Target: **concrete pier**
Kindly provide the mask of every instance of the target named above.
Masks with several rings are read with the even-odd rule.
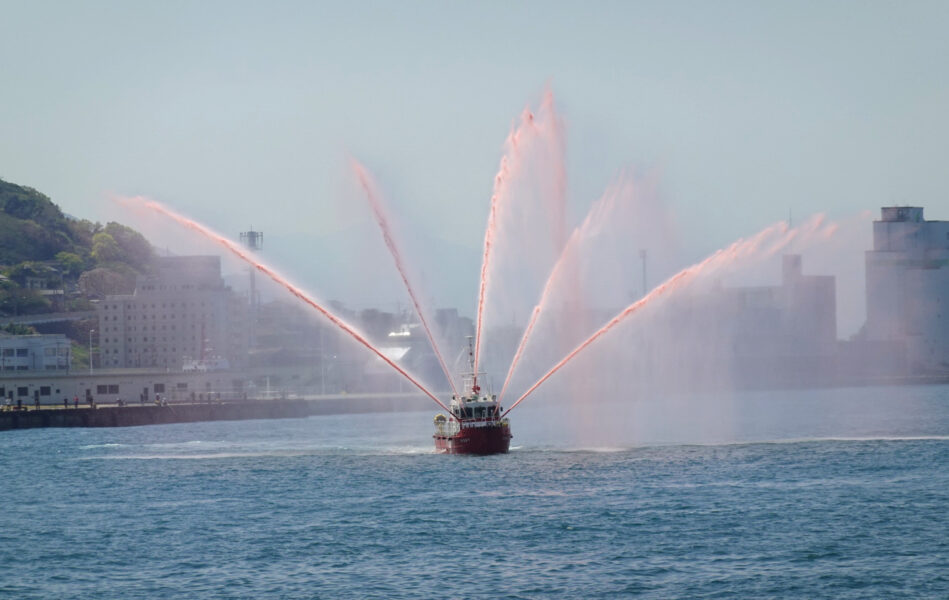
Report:
[[[347,414],[420,410],[434,406],[421,395],[359,395],[288,399],[255,399],[205,403],[177,403],[160,406],[154,405],[99,406],[94,409],[84,405],[77,408],[56,408],[44,407],[38,410],[32,407],[0,412],[0,431],[6,430],[49,427],[120,427],[208,421],[290,418],[300,418],[317,415]]]

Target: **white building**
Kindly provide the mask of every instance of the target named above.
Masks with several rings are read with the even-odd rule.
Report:
[[[220,257],[215,256],[158,257],[153,274],[140,278],[133,295],[109,296],[98,305],[99,322],[98,333],[101,366],[105,368],[157,367],[177,369],[203,361],[220,363],[223,358],[232,366],[241,366],[245,361],[248,341],[244,301],[227,286],[222,279]]]
[[[865,330],[866,340],[871,341],[905,342],[907,360],[911,371],[920,372],[949,369],[949,259],[949,221],[925,221],[922,207],[882,207],[882,219],[873,223],[873,250],[866,252],[867,320]]]
[[[18,375],[40,371],[68,371],[70,366],[70,341],[65,335],[59,334],[49,335],[0,335],[0,376]]]

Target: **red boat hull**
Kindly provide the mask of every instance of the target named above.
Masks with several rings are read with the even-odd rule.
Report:
[[[440,453],[485,455],[503,453],[508,453],[512,436],[509,425],[498,425],[496,426],[462,428],[458,433],[451,435],[434,435],[436,451]]]

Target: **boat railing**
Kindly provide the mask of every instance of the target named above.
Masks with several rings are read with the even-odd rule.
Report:
[[[435,422],[435,434],[439,436],[451,436],[460,432],[460,423],[456,420],[451,420],[449,421]]]
[[[489,423],[493,423],[498,422],[491,419],[484,419],[468,421],[460,421],[453,419],[451,420],[435,421],[435,435],[442,436],[451,436],[457,434],[464,427],[479,427],[484,426]],[[499,421],[502,426],[509,427],[509,420],[505,418]]]

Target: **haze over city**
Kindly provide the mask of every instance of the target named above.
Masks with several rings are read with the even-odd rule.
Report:
[[[425,265],[439,283],[429,291],[439,304],[457,306],[470,315],[488,202],[504,138],[523,106],[538,104],[546,86],[552,88],[566,125],[568,193],[573,224],[623,168],[655,178],[657,193],[673,213],[685,264],[780,220],[824,212],[836,219],[890,204],[924,204],[937,216],[949,176],[941,166],[949,138],[949,87],[942,62],[949,45],[943,33],[948,10],[944,3],[820,3],[764,6],[751,3],[600,4],[582,9],[567,3],[482,4],[465,7],[433,3],[334,5],[290,2],[264,7],[250,3],[150,4],[98,2],[89,4],[9,3],[3,10],[8,32],[0,42],[0,74],[4,83],[0,136],[18,143],[0,146],[0,177],[40,187],[69,213],[102,221],[122,219],[109,195],[149,195],[231,236],[252,226],[267,233],[271,260],[324,295],[367,306],[380,298],[395,299],[395,286],[380,294],[377,277],[346,278],[348,258],[361,251],[352,234],[371,227],[352,205],[362,202],[346,160],[354,155],[372,169],[396,212],[442,259]]]

